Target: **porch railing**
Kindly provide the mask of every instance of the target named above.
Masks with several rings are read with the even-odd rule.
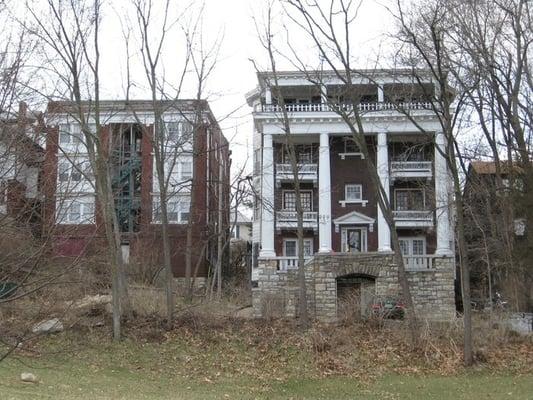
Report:
[[[432,161],[391,161],[391,172],[431,172],[432,165]]]
[[[431,211],[423,210],[394,210],[393,215],[395,220],[405,220],[432,221],[433,217]]]
[[[435,269],[435,255],[418,255],[416,256],[405,256],[403,257],[406,270],[412,271],[423,270],[431,270]]]
[[[297,170],[298,174],[315,175],[317,174],[318,168],[317,164],[298,163],[297,166]],[[292,175],[293,173],[292,164],[276,164],[276,170],[278,174],[283,174]]]
[[[276,257],[277,263],[277,269],[281,271],[285,271],[298,268],[298,257],[284,256],[279,256],[281,257]],[[307,263],[312,257],[308,256],[304,256],[304,263]]]
[[[277,220],[281,222],[285,221],[289,221],[292,222],[297,221],[297,212],[295,211],[279,211],[275,214],[277,215]],[[303,221],[306,222],[317,222],[318,212],[307,211],[303,213]]]
[[[353,104],[349,103],[334,104],[320,103],[285,104],[285,110],[288,112],[320,112],[353,111],[355,107],[359,111],[376,111],[399,110],[431,110],[431,103],[427,102],[422,102],[414,101],[412,102],[395,103],[383,102],[377,102]],[[255,112],[281,112],[283,108],[279,105],[273,104],[264,104],[256,106]]]

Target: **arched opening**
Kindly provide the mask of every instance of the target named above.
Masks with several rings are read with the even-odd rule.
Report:
[[[354,273],[337,277],[336,281],[337,291],[337,315],[339,320],[345,322],[356,322],[368,317],[375,292],[375,277],[368,275]]]

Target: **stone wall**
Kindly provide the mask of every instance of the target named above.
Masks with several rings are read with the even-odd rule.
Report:
[[[311,317],[322,322],[334,322],[337,318],[337,277],[355,274],[375,279],[375,295],[380,297],[401,295],[398,280],[398,270],[394,262],[392,253],[362,253],[360,254],[346,254],[316,255],[305,267],[308,303],[308,311]],[[436,258],[434,269],[407,272],[415,307],[420,317],[439,320],[450,319],[455,315],[454,292],[454,265],[452,258]],[[298,292],[297,270],[277,271],[277,259],[259,259],[258,276],[258,287],[253,289],[253,302],[254,316],[258,318],[277,317],[293,318],[297,316],[298,308]]]

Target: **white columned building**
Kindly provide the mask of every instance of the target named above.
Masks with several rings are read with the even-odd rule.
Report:
[[[389,168],[388,154],[387,135],[387,131],[380,131],[377,136],[377,167],[379,178],[388,200],[390,198],[389,191],[390,191]],[[384,217],[384,214],[378,202],[377,218],[378,224],[378,251],[383,252],[391,251],[391,238],[390,229]]]
[[[261,232],[261,249],[259,255],[260,257],[269,258],[276,256],[274,245],[274,163],[273,150],[272,135],[266,133],[263,137],[262,181],[261,196],[262,211]]]
[[[331,186],[330,159],[329,136],[326,132],[320,135],[319,160],[319,175],[318,179],[319,201],[319,253],[330,253],[332,250],[331,223]]]
[[[448,181],[448,171],[445,157],[446,151],[446,140],[442,130],[435,133],[434,167],[435,171],[435,187],[437,234],[437,248],[435,254],[443,256],[451,256],[453,253],[450,247],[450,231],[449,208]]]

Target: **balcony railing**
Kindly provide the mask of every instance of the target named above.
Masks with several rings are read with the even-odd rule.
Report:
[[[299,180],[317,180],[318,172],[318,168],[317,164],[309,164],[303,163],[301,164],[297,164],[297,171]],[[294,180],[294,175],[293,170],[291,164],[276,164],[276,179],[281,180]]]
[[[297,211],[278,211],[276,214],[277,228],[297,228]],[[316,229],[318,225],[318,213],[314,211],[307,211],[303,213],[303,227]]]
[[[391,161],[391,172],[402,171],[427,171],[431,172],[432,165],[432,161]]]
[[[419,102],[415,101],[413,102],[394,103],[384,102],[360,103],[356,104],[348,103],[337,104],[317,103],[285,104],[285,110],[288,112],[335,112],[342,111],[349,112],[355,109],[360,112],[375,111],[402,110],[431,110],[431,102]],[[260,104],[255,107],[255,112],[282,112],[282,108],[280,105],[272,104]]]
[[[432,175],[432,161],[392,161],[390,165],[391,178],[411,177],[418,178],[430,178]]]
[[[431,270],[435,269],[435,255],[418,255],[416,256],[405,256],[403,257],[405,269],[411,271]]]
[[[284,256],[282,257],[276,257],[277,263],[277,269],[281,271],[285,271],[298,268],[298,257],[294,257]],[[304,256],[304,263],[307,263],[312,257],[308,256]]]
[[[426,210],[394,210],[393,213],[394,218],[397,227],[424,226],[433,226],[433,212]]]

